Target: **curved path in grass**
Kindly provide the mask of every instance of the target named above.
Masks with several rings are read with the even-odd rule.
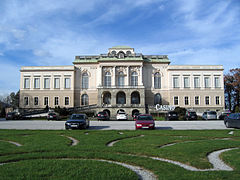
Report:
[[[142,157],[149,158],[155,160],[156,160],[173,164],[181,167],[187,170],[192,171],[227,171],[233,171],[233,168],[232,168],[223,162],[219,157],[221,153],[236,149],[240,149],[238,148],[227,148],[229,149],[224,149],[216,151],[215,151],[211,153],[207,156],[209,161],[213,166],[213,168],[209,169],[199,169],[195,167],[188,165],[185,164],[180,162],[167,159],[163,158],[147,156],[142,156],[130,154],[129,155],[138,157]]]
[[[122,166],[129,169],[137,174],[140,180],[156,180],[158,179],[156,175],[150,171],[141,167],[132,165],[129,164],[116,161],[114,161],[103,159],[77,159],[65,158],[63,159],[56,159],[59,160],[90,160],[104,162],[115,164]],[[19,160],[21,161],[10,162],[4,163],[0,163],[0,166],[9,164],[19,162],[24,160]]]
[[[114,140],[107,143],[106,146],[111,147],[116,143],[123,140],[133,138],[144,137],[144,135],[139,135],[137,136],[127,137],[119,139]]]
[[[19,147],[19,146],[23,146],[23,145],[19,143],[14,141],[0,140],[0,141],[5,142],[7,142],[11,144],[15,145]]]
[[[60,136],[66,137],[71,140],[71,146],[75,146],[80,142],[78,140],[74,138],[69,136],[62,135]]]

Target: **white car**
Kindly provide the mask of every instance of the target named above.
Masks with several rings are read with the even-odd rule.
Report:
[[[119,112],[116,117],[117,120],[128,120],[128,117],[126,113],[124,112]]]

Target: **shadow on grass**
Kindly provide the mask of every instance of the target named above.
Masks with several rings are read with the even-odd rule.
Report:
[[[92,130],[97,130],[109,128],[111,126],[91,126],[87,129]]]
[[[155,127],[156,130],[172,130],[174,128],[170,127]]]

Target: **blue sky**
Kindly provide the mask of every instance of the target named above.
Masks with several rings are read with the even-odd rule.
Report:
[[[167,55],[173,64],[223,65],[226,73],[231,68],[240,67],[240,0],[130,0],[56,0],[0,0],[0,95],[18,91],[20,78],[20,66],[68,65],[72,65],[75,55],[87,55],[107,53],[108,48],[118,45],[127,45],[136,49],[134,51],[145,54],[152,54]]]

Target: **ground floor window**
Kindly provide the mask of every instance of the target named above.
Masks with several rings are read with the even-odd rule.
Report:
[[[161,96],[158,92],[156,95],[155,93],[154,100],[154,105],[159,104],[161,105],[162,103]]]
[[[109,92],[105,92],[107,93],[104,93],[103,98],[103,104],[111,104],[111,94]]]
[[[69,101],[69,97],[65,97],[65,105],[69,105],[70,104]]]
[[[81,100],[81,105],[86,106],[84,105],[89,105],[89,99],[87,94],[83,94]]]
[[[184,101],[185,101],[185,105],[189,105],[189,97],[187,96],[185,96]]]
[[[34,97],[34,104],[35,106],[39,105],[38,97]]]
[[[29,97],[24,97],[24,105],[27,106],[29,105]]]
[[[57,106],[59,105],[59,97],[55,97],[54,100],[54,105]]]
[[[44,97],[44,105],[47,106],[48,106],[49,102],[48,104],[48,97]]]
[[[133,92],[131,95],[131,104],[140,104],[140,97],[139,92]]]
[[[115,103],[120,104],[126,104],[126,96],[124,92],[118,92],[117,95],[117,100],[116,98],[117,102]]]
[[[195,96],[195,105],[199,105],[199,96]]]
[[[208,105],[210,104],[210,100],[209,96],[206,96],[205,99],[205,104]]]
[[[178,96],[175,96],[174,99],[174,105],[178,105],[179,103],[179,101]]]
[[[220,97],[218,96],[216,96],[216,105],[220,105]]]

